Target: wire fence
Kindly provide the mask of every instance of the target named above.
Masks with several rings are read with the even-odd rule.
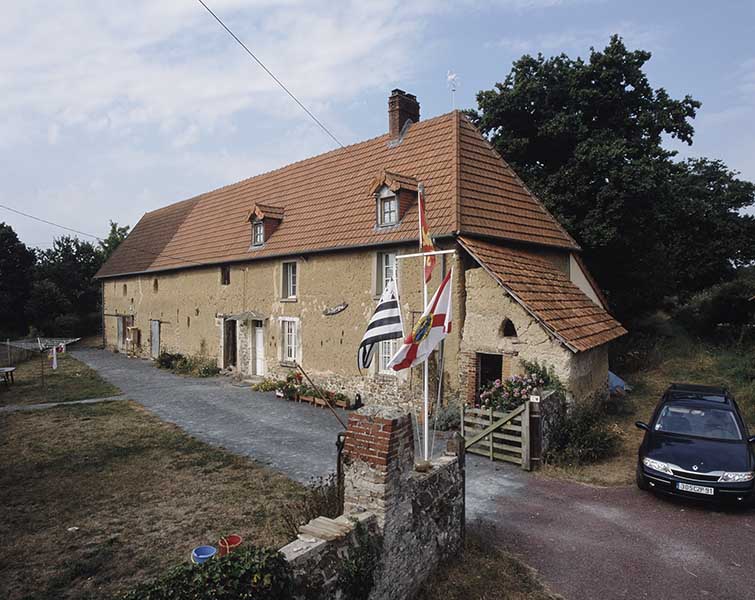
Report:
[[[34,356],[35,352],[31,350],[12,345],[10,339],[4,341],[0,347],[0,367],[7,367],[16,366],[30,359]]]

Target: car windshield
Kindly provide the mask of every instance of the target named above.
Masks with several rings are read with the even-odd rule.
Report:
[[[720,440],[742,440],[741,433],[733,413],[729,411],[715,408],[672,405],[667,404],[662,409],[654,425],[654,429],[659,432],[689,435]]]

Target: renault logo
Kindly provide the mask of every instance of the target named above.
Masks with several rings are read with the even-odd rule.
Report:
[[[695,471],[698,471],[698,467],[699,469],[698,465],[693,465],[692,469]]]

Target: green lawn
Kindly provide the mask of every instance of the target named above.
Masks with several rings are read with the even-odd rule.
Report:
[[[41,411],[0,414],[0,503],[3,517],[0,521],[3,556],[0,566],[0,597],[7,600],[100,599],[163,572],[168,567],[188,559],[192,547],[207,543],[215,545],[221,536],[239,532],[250,543],[267,546],[281,546],[290,540],[290,524],[286,519],[286,507],[304,493],[301,485],[248,459],[209,446],[164,423],[130,401],[56,407]]]
[[[44,379],[42,375],[42,367],[39,355],[34,355],[31,360],[18,365],[15,374],[15,383],[8,388],[4,384],[0,384],[0,405],[33,404],[48,402],[61,402],[113,396],[120,394],[120,390],[115,386],[105,381],[92,369],[68,354],[63,354],[58,356],[58,370],[52,371],[49,360],[45,355],[44,368]]]
[[[614,458],[592,465],[566,468],[546,466],[542,472],[547,475],[563,477],[600,485],[622,485],[634,482],[637,452],[644,433],[633,425],[636,420],[649,421],[653,411],[663,392],[671,382],[680,382],[727,386],[733,393],[751,430],[755,432],[755,345],[734,346],[716,345],[699,341],[679,331],[675,331],[673,336],[660,342],[648,358],[648,366],[640,372],[623,375],[634,388],[629,397],[634,408],[633,414],[613,419],[612,425],[621,436],[622,446],[620,453]]]

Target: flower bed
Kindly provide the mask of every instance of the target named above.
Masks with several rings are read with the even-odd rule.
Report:
[[[279,380],[266,379],[259,383],[252,386],[252,389],[256,391],[275,391],[278,397],[308,403],[319,406],[326,406],[325,402],[319,395],[317,390],[303,381],[303,377],[299,372],[290,371],[287,375],[285,379]],[[341,392],[319,389],[323,393],[330,404],[345,409],[350,408],[351,404],[350,398]]]

